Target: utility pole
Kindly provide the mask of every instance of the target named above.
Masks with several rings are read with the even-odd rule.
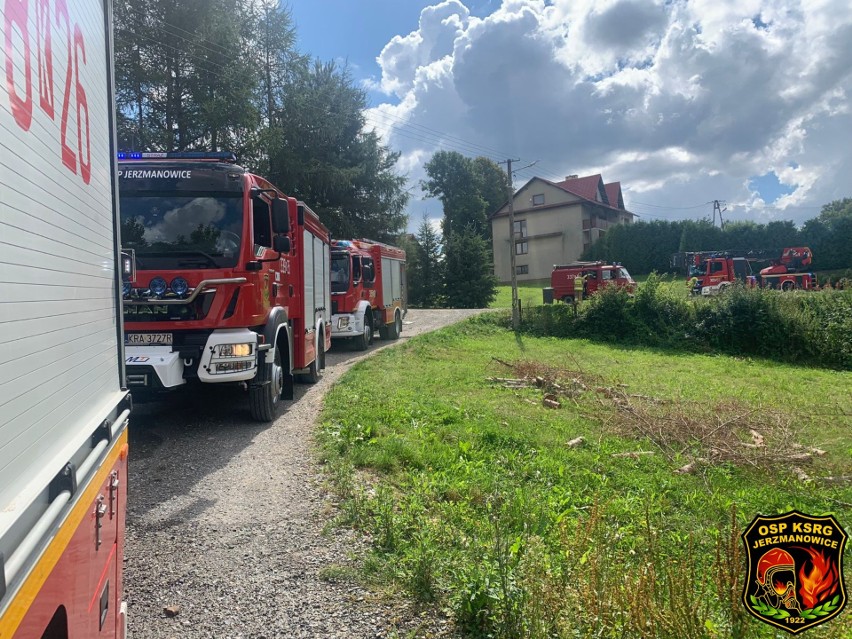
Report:
[[[520,320],[516,271],[515,237],[513,195],[514,197],[512,166],[513,159],[507,159],[508,191],[509,221],[510,266],[512,294],[512,325],[513,331],[518,331]]]
[[[724,223],[722,213],[727,210],[726,203],[724,200],[713,200],[713,225],[715,226],[716,213],[719,213],[720,228],[724,229]]]

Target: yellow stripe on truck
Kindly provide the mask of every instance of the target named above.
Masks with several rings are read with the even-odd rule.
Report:
[[[0,639],[7,639],[13,637],[25,616],[65,551],[83,521],[90,513],[90,508],[116,462],[122,455],[126,456],[126,449],[128,438],[128,431],[125,427],[114,443],[96,474],[82,493],[80,493],[77,502],[13,598],[9,603],[6,611],[0,619]]]

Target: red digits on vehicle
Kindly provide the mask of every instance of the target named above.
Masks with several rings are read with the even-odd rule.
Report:
[[[28,131],[31,125],[33,104],[32,97],[32,85],[30,53],[30,41],[28,27],[28,0],[5,0],[5,43],[6,65],[6,81],[12,114],[16,122],[24,131]],[[16,30],[20,32],[23,48],[25,99],[21,99],[15,88],[15,78],[13,37]]]
[[[67,130],[69,106],[69,102],[71,94],[71,88],[73,65],[73,55],[72,34],[67,6],[65,0],[57,0],[56,5],[56,17],[58,23],[62,17],[65,24],[68,55],[64,93],[60,127],[60,140],[62,163],[76,175],[76,157],[73,150],[67,144]]]
[[[52,36],[50,9],[50,0],[36,0],[36,29],[38,60],[39,94],[40,106],[50,119],[54,119],[54,95],[53,72]]]
[[[80,78],[80,68],[87,65],[86,45],[82,30],[78,24],[72,25],[66,0],[55,0],[53,21],[50,13],[51,0],[34,0],[35,12],[35,35],[39,101],[40,109],[53,121],[56,103],[54,86],[52,33],[54,24],[60,31],[64,26],[67,49],[67,60],[60,123],[60,147],[62,164],[77,174],[77,154],[68,142],[68,121],[73,88],[76,104],[77,150],[79,154],[80,174],[85,184],[89,184],[91,179],[90,115],[86,92]],[[6,82],[12,114],[19,127],[25,131],[30,131],[33,117],[33,91],[31,37],[29,30],[29,16],[30,0],[1,0],[4,4],[4,39],[6,59]],[[15,44],[20,44],[20,50],[16,53]]]
[[[86,65],[86,57],[85,44],[82,32],[79,26],[75,25],[74,29],[76,98],[77,102],[77,130],[78,146],[81,176],[85,184],[89,184],[91,177],[91,157],[89,111],[86,94],[79,77],[80,67],[79,53],[82,53],[82,64]],[[83,122],[80,111],[85,111],[85,161],[84,158],[83,135]]]

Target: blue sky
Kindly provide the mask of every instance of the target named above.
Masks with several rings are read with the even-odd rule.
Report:
[[[407,34],[417,29],[421,10],[433,3],[414,0],[292,0],[287,3],[297,28],[298,46],[300,50],[324,61],[333,60],[348,64],[353,75],[358,81],[376,79],[382,74],[376,60],[382,49],[394,36]],[[466,4],[474,15],[487,16],[499,4],[499,0],[480,0]],[[385,101],[395,101],[393,97],[369,90],[368,95],[371,107]]]
[[[852,138],[852,17],[847,0],[730,0],[300,0],[290,0],[300,50],[322,60],[347,61],[353,77],[368,91],[367,125],[378,131],[387,145],[402,154],[397,168],[408,177],[412,198],[407,210],[413,230],[424,214],[436,220],[442,215],[439,202],[422,199],[423,166],[439,148],[497,160],[520,158],[515,179],[518,187],[534,176],[558,181],[568,175],[602,174],[605,182],[621,181],[627,208],[647,220],[710,217],[714,199],[727,201],[729,219],[765,222],[784,218],[799,223],[816,216],[823,204],[852,195],[852,156],[847,149]]]

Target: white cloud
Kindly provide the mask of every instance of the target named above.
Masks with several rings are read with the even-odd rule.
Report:
[[[502,160],[511,155],[541,162],[529,172],[553,179],[572,173],[602,172],[606,181],[621,180],[628,207],[650,216],[687,217],[702,209],[663,208],[727,199],[734,219],[808,219],[827,201],[851,195],[849,147],[852,131],[848,89],[852,75],[852,17],[847,0],[656,0],[507,0],[487,18],[473,17],[461,0],[448,0],[423,9],[417,31],[391,39],[377,58],[383,74],[376,84],[399,101],[370,110],[370,120],[393,146],[403,151],[413,180],[423,178],[416,165],[439,147]],[[772,203],[749,191],[749,178],[773,172],[794,191]],[[410,219],[418,220],[425,204],[413,202]]]

